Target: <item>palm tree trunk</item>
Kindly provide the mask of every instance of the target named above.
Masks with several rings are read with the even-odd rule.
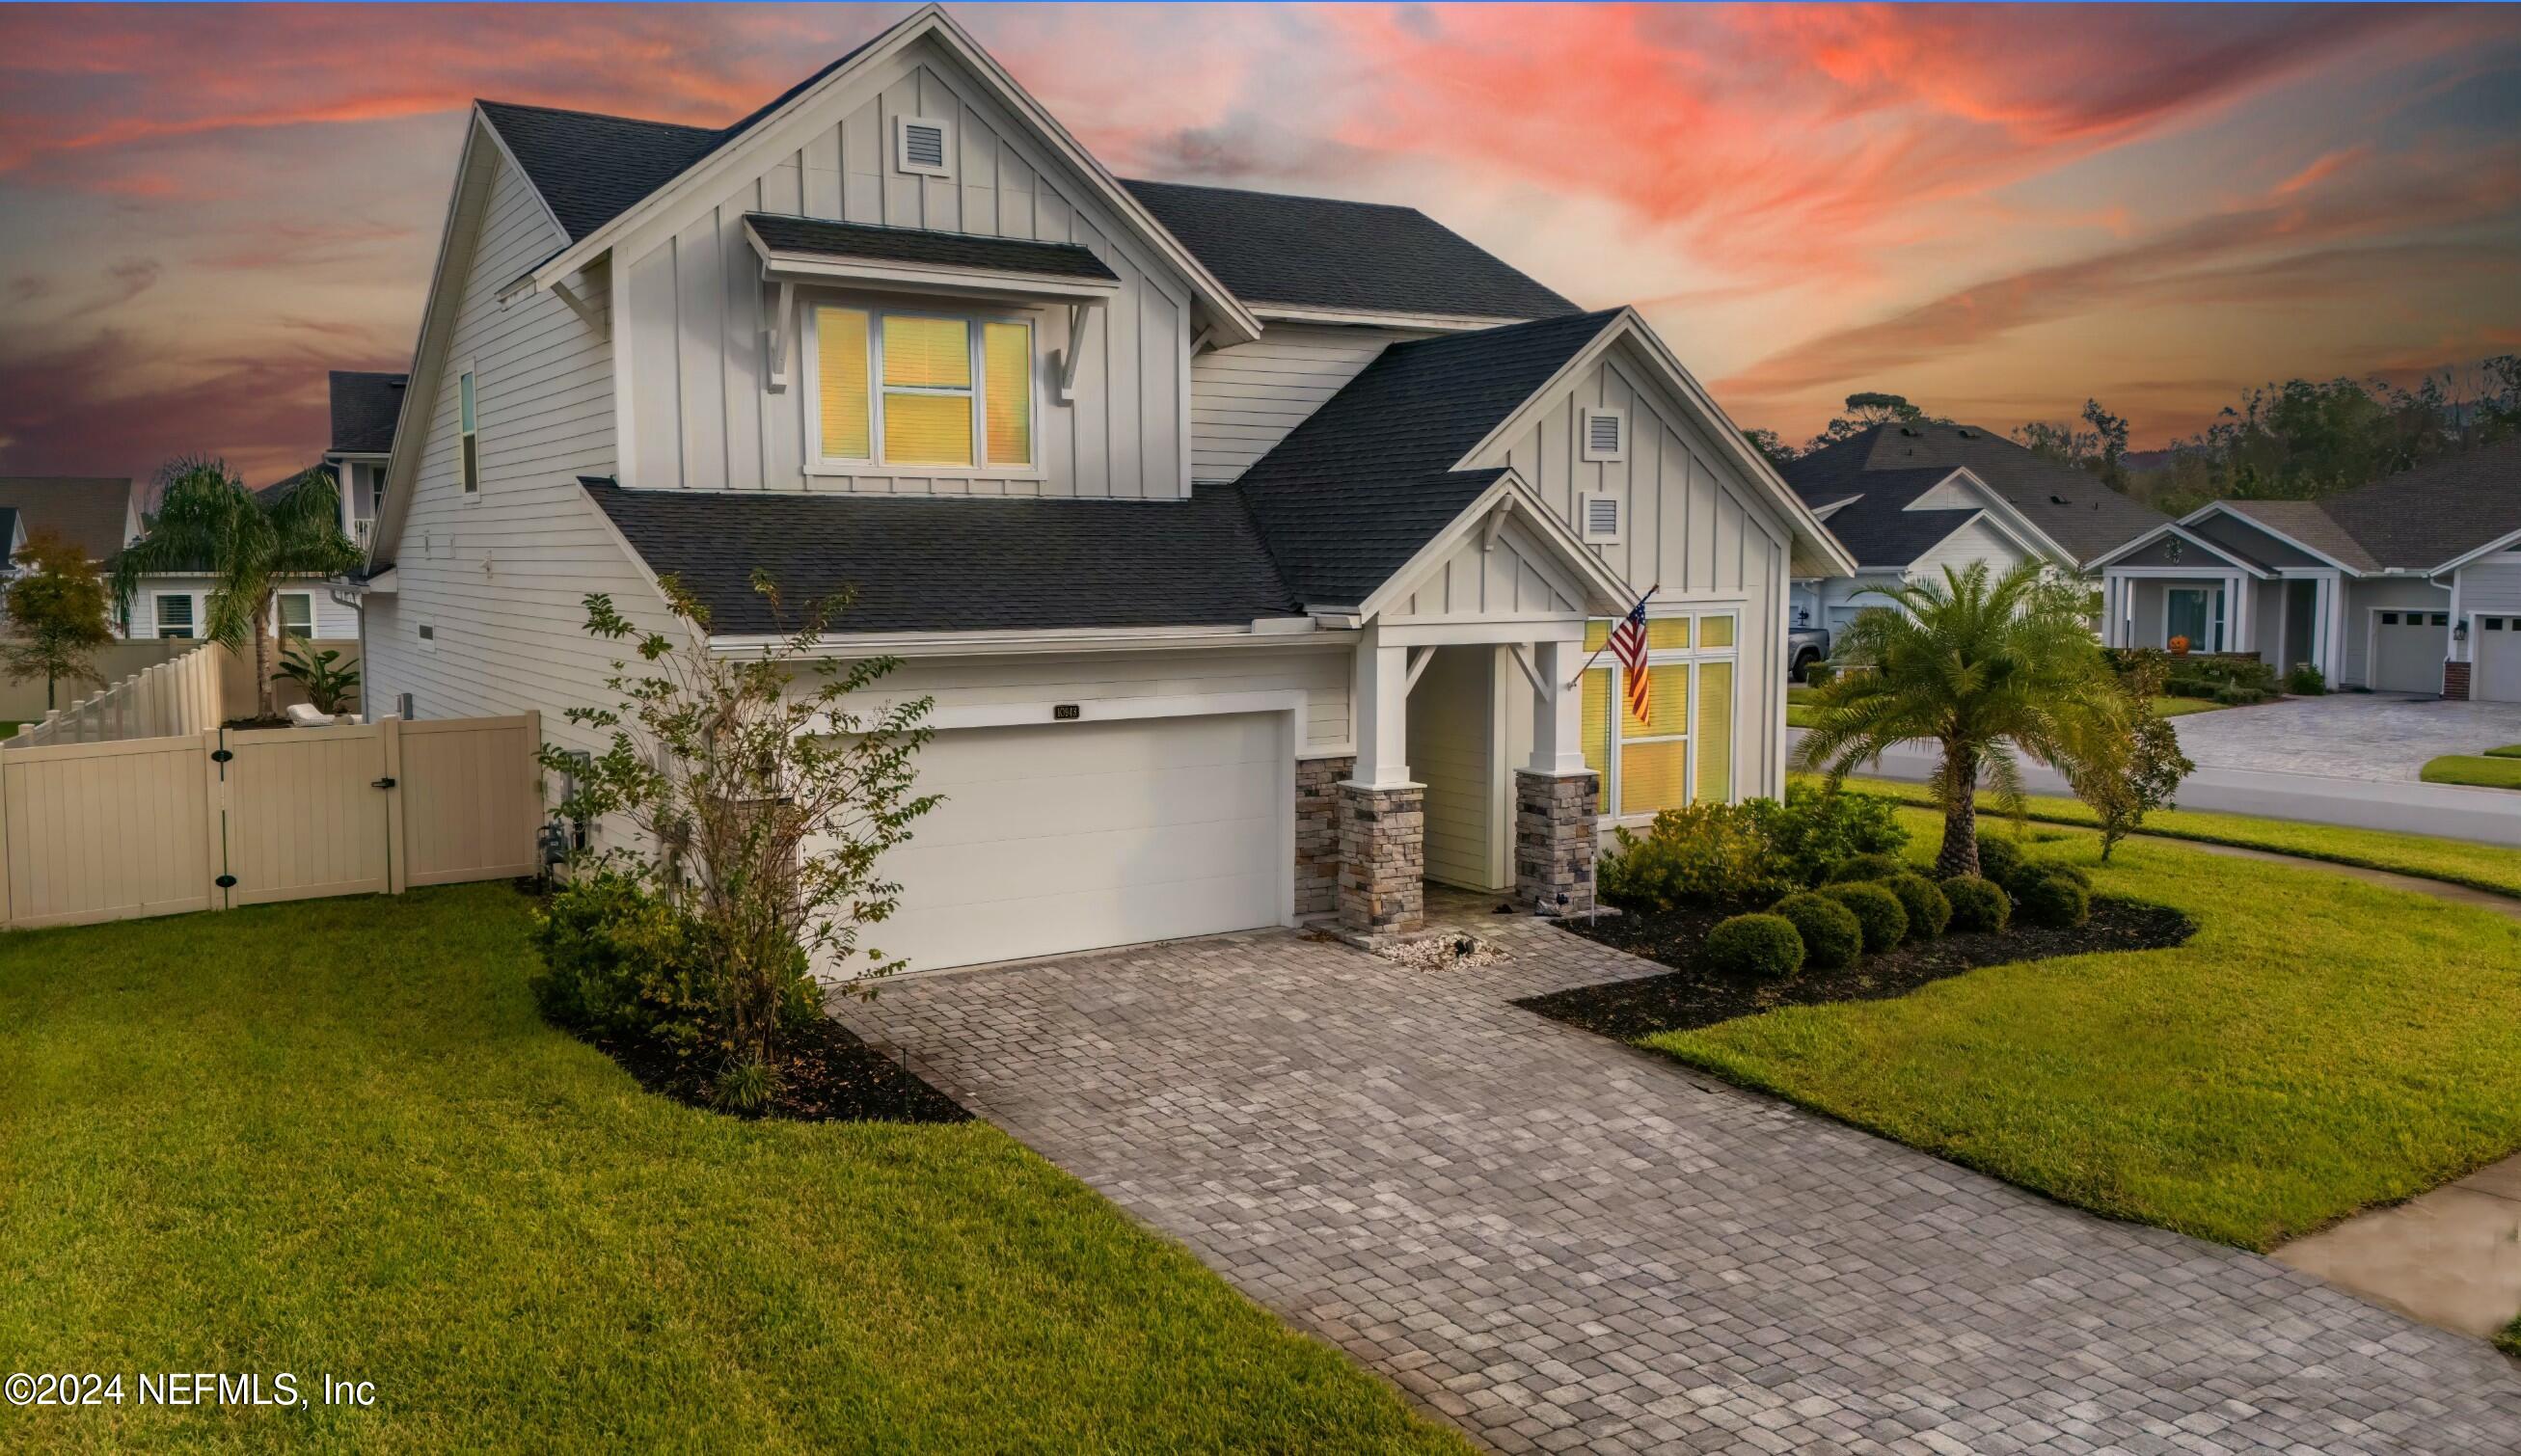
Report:
[[[1978,876],[1980,869],[1977,842],[1975,794],[1978,767],[1976,751],[1964,745],[1948,742],[1945,747],[1943,771],[1946,779],[1944,836],[1937,862],[1938,877]]]
[[[273,678],[272,641],[269,630],[269,619],[272,598],[266,593],[252,615],[253,657],[257,695],[258,715],[267,719],[279,716]]]

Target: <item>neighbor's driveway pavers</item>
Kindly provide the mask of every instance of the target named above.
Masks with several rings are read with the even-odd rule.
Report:
[[[1518,959],[1477,971],[1415,973],[1332,943],[1272,931],[895,983],[840,1013],[872,1038],[906,1048],[931,1077],[1209,1262],[1255,1298],[1332,1341],[1499,1449],[1919,1452],[2511,1452],[2521,1441],[2521,1378],[2483,1343],[2416,1324],[2255,1255],[2089,1216],[1511,1007],[1509,998],[1652,969],[1529,920],[1483,921]]]
[[[2521,704],[2461,703],[2380,694],[2339,694],[2187,715],[2172,720],[2184,752],[2201,767],[2258,770],[2387,782],[2415,782],[2424,763],[2443,754],[2483,752],[2488,748],[2521,742]]]

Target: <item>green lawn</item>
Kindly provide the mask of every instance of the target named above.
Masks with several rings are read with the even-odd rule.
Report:
[[[2521,897],[2521,848],[2461,842],[2425,837],[2200,811],[2169,810],[2148,815],[2143,827],[2147,835],[2235,845],[2373,868]],[[2031,796],[2026,817],[2040,822],[2089,826],[2095,821],[2089,808],[2073,798]],[[1932,803],[1931,793],[1925,785],[1879,779],[1850,778],[1849,788],[1920,805]],[[2000,834],[2008,824],[1983,799],[1982,826]]]
[[[744,1124],[649,1096],[596,1052],[546,1028],[529,1008],[527,905],[506,887],[477,886],[0,936],[0,1344],[11,1370],[265,1372],[374,1381],[375,1408],[0,1410],[0,1444],[16,1449],[701,1449],[715,1443],[756,1450],[1269,1449],[1467,1451],[1329,1346],[1298,1334],[994,1127]]]
[[[2496,1345],[2506,1353],[2521,1358],[2521,1315],[2517,1317],[2494,1338]]]
[[[2485,750],[2485,755],[2505,758],[2521,758],[2521,745],[2510,745]]]
[[[2499,751],[2482,755],[2442,755],[2429,760],[2420,771],[2420,779],[2430,783],[2502,789],[2521,789],[2521,756],[2508,756]]]
[[[2077,832],[2028,848],[2093,867],[2098,889],[2179,908],[2201,925],[2190,943],[2167,950],[2079,957],[1975,971],[1896,999],[1791,1009],[1651,1038],[1646,1044],[1688,1063],[2086,1208],[2259,1250],[2318,1228],[2361,1207],[2409,1197],[2521,1148],[2521,922],[2359,883],[2317,870],[2214,856],[2173,842],[2131,841],[2099,868],[2096,838]],[[1903,809],[1917,859],[1933,855],[1939,818]]]
[[[2207,699],[2160,696],[2150,700],[2158,716],[2168,718],[2218,710],[2227,705]]]
[[[1812,709],[1808,705],[1814,689],[1805,685],[1797,684],[1788,686],[1786,714],[1788,727],[1807,728],[1812,726]]]

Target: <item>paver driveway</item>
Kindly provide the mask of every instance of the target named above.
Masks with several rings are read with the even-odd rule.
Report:
[[[2273,771],[2373,781],[2416,782],[2424,762],[2447,753],[2481,753],[2491,747],[2521,742],[2521,705],[2455,702],[2384,694],[2338,694],[2189,715],[2173,720],[2183,751],[2201,767]]]
[[[896,983],[840,1013],[872,1038],[906,1049],[934,1079],[1198,1254],[1260,1301],[1331,1340],[1489,1442],[1507,1450],[2512,1452],[2521,1445],[2521,1377],[2482,1343],[2414,1324],[2261,1257],[2144,1228],[2109,1223],[1512,1008],[1509,998],[1653,969],[1542,925],[1499,918],[1479,926],[1515,949],[1514,962],[1471,971],[1416,972],[1291,932],[1259,933]]]

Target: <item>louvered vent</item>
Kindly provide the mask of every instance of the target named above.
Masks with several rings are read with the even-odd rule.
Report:
[[[948,122],[941,119],[896,116],[897,165],[904,172],[944,176],[950,171],[947,160],[950,145]]]
[[[1581,539],[1590,542],[1615,542],[1621,538],[1622,515],[1622,500],[1614,494],[1580,494],[1578,505],[1579,529]]]
[[[1617,453],[1621,447],[1622,422],[1617,415],[1596,414],[1591,416],[1588,425],[1589,438],[1593,451],[1598,454]]]
[[[1582,411],[1580,425],[1581,459],[1590,462],[1617,461],[1625,459],[1626,418],[1622,411],[1610,409],[1587,409]]]

